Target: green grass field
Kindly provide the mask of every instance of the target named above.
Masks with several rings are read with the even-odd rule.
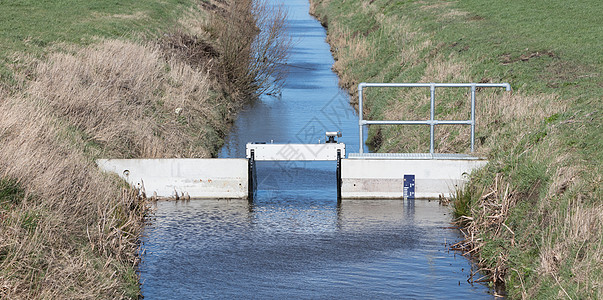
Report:
[[[602,253],[603,207],[603,117],[603,3],[599,1],[489,1],[479,0],[457,1],[346,1],[312,0],[314,13],[326,24],[342,85],[354,94],[358,82],[510,82],[513,93],[485,90],[478,91],[477,152],[490,160],[490,165],[472,176],[471,184],[457,203],[457,212],[470,215],[475,221],[466,225],[484,241],[471,243],[480,250],[477,260],[495,278],[503,279],[511,298],[548,298],[595,299],[603,295]],[[376,89],[366,93],[366,117],[374,119],[426,119],[429,107],[425,92]],[[428,148],[428,129],[408,127],[371,127],[368,138],[374,149],[381,152],[426,152]],[[436,96],[436,118],[461,119],[467,116],[467,91],[441,91]],[[468,134],[466,129],[436,127],[436,152],[468,152]]]
[[[0,81],[5,82],[14,76],[9,66],[19,60],[18,55],[27,54],[37,56],[43,55],[64,44],[87,45],[101,38],[125,38],[130,39],[149,38],[163,30],[167,30],[176,26],[178,19],[187,9],[193,5],[191,0],[141,1],[128,0],[120,1],[94,1],[72,0],[50,1],[22,0],[2,0],[0,4],[0,68]]]

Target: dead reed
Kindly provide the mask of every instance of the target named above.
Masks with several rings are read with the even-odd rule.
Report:
[[[515,233],[505,223],[509,214],[509,209],[515,205],[515,199],[510,192],[508,183],[504,184],[501,176],[497,174],[493,184],[488,191],[481,196],[477,208],[472,208],[471,212],[467,215],[460,215],[457,222],[461,225],[461,231],[464,236],[464,240],[451,246],[451,249],[455,250],[462,251],[463,255],[478,258],[477,263],[480,269],[470,275],[469,281],[474,282],[487,282],[491,281],[497,286],[503,285],[507,270],[508,253],[500,253],[494,266],[488,262],[484,261],[479,255],[479,251],[481,251],[485,242],[482,236],[485,230],[493,232],[493,238],[502,239],[500,238],[508,239],[511,245],[515,246]],[[476,278],[473,277],[480,272],[487,274]],[[458,205],[458,198],[453,201],[454,205]],[[465,206],[471,203],[464,203]]]

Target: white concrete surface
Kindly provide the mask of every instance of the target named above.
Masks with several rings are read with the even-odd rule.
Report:
[[[254,150],[254,159],[257,161],[328,161],[337,160],[337,150],[341,150],[341,157],[345,158],[345,144],[341,143],[307,144],[256,144],[248,143],[246,146],[246,157],[250,158],[251,150]]]
[[[246,199],[248,195],[248,159],[99,159],[96,164],[104,171],[116,173],[134,187],[143,188],[148,198],[156,192],[158,197],[173,197],[177,191],[179,196],[187,193],[192,198],[220,199],[224,198],[233,199]]]
[[[392,160],[380,159],[342,159],[342,199],[386,199],[403,198],[403,185],[404,175],[415,175],[415,198],[420,199],[438,198],[438,195],[451,196],[457,188],[462,188],[468,179],[466,175],[475,169],[483,166],[488,162],[484,160],[422,160],[414,159],[410,160],[396,159]]]

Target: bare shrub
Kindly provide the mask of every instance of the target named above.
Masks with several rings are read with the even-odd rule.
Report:
[[[255,18],[255,23],[260,31],[254,39],[252,46],[252,58],[249,67],[249,73],[255,80],[255,85],[257,88],[256,94],[267,93],[275,93],[281,90],[287,72],[283,66],[288,56],[292,41],[287,32],[287,24],[286,26],[287,12],[282,5],[272,6],[266,1],[254,1],[254,6],[252,9],[252,13]]]
[[[163,52],[170,56],[186,63],[199,69],[213,70],[215,61],[220,55],[212,45],[198,35],[189,34],[181,30],[176,30],[173,32],[165,34],[160,44]]]
[[[230,83],[231,92],[239,95],[244,98],[253,95],[278,92],[282,86],[286,71],[282,66],[288,56],[291,40],[287,34],[286,19],[287,14],[282,6],[272,6],[266,1],[242,0],[244,1],[231,1],[223,17],[214,16],[212,20],[212,26],[216,36],[220,54],[220,65],[224,80]]]

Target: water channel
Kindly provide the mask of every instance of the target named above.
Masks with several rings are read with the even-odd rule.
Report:
[[[336,202],[335,163],[293,162],[281,163],[259,162],[257,166],[259,184],[257,197],[251,204],[244,200],[193,200],[189,202],[158,202],[155,214],[145,232],[143,259],[140,268],[143,296],[148,299],[249,298],[333,298],[342,299],[379,298],[390,299],[493,298],[489,289],[482,285],[472,285],[467,282],[471,267],[470,262],[458,253],[448,251],[447,244],[460,240],[459,232],[451,227],[450,208],[440,206],[437,201],[369,200]],[[322,26],[308,14],[309,6],[306,0],[286,0],[285,4],[289,12],[289,31],[296,42],[287,65],[290,71],[281,97],[266,96],[241,113],[219,157],[245,157],[245,143],[254,141],[304,143],[313,143],[324,138],[324,131],[341,131],[348,152],[358,152],[357,114],[350,105],[347,93],[338,88],[338,77],[331,71],[332,59]]]

